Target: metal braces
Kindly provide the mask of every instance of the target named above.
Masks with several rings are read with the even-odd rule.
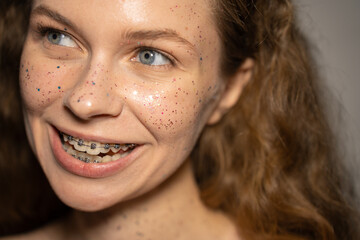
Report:
[[[91,143],[90,145],[84,144],[84,140],[81,139],[77,140],[72,137],[74,136],[66,135],[67,139],[70,141],[72,140],[76,142],[80,146],[84,146],[92,148],[90,149],[102,148],[106,149],[106,150],[111,148],[109,147],[114,147],[116,149],[120,149],[120,144],[113,144],[113,145],[106,143],[103,147],[95,145],[97,144],[95,143]],[[125,146],[129,148],[132,148],[136,145],[134,144],[125,144]]]

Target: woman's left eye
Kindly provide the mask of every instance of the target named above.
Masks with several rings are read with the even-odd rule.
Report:
[[[76,47],[77,45],[75,41],[69,36],[66,34],[60,32],[54,31],[49,31],[47,34],[47,38],[50,43],[57,45],[68,47]]]
[[[169,58],[159,52],[158,52],[154,50],[141,50],[141,52],[140,50],[135,58],[135,61],[139,62],[146,65],[153,65],[155,66],[172,64]]]

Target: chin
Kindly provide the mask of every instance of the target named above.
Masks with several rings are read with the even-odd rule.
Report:
[[[117,199],[117,201],[108,198],[103,195],[102,196],[98,194],[87,192],[89,193],[83,193],[79,194],[75,192],[69,192],[68,190],[65,192],[56,192],[56,193],[62,202],[68,206],[74,209],[87,212],[94,212],[103,210],[108,208],[118,203],[122,202],[121,199]]]

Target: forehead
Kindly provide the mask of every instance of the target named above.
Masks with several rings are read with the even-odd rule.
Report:
[[[219,40],[214,22],[210,0],[184,0],[180,1],[172,0],[107,0],[64,0],[60,1],[56,0],[34,0],[33,9],[41,6],[45,6],[55,11],[73,22],[82,29],[88,28],[100,35],[115,34],[119,31],[123,31],[127,29],[139,29],[143,30],[154,29],[167,29],[172,30],[180,35],[199,48],[207,39],[213,42]]]

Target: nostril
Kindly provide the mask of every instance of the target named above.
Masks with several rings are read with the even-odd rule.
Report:
[[[66,108],[73,114],[77,117],[84,120],[89,120],[90,118],[107,117],[111,116],[112,117],[120,115],[123,107],[123,103],[120,99],[116,99],[107,97],[103,97],[103,89],[99,89],[96,91],[92,90],[91,94],[85,92],[83,87],[80,91],[75,91],[78,89],[75,89],[65,97],[63,103]]]

